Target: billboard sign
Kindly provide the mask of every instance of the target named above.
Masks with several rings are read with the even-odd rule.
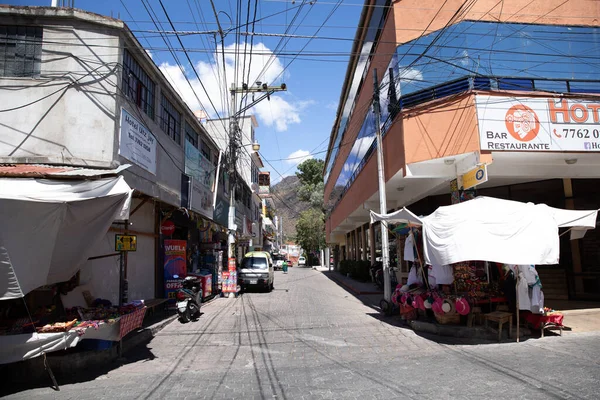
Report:
[[[479,125],[480,145],[482,150],[501,151],[553,151],[600,152],[600,102],[585,100],[557,98],[506,97],[500,96],[476,95],[477,114]]]

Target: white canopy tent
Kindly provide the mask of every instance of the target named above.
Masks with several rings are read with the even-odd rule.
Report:
[[[585,230],[595,228],[598,210],[568,210],[553,208],[543,204],[525,203],[488,197],[478,197],[472,200],[453,205],[440,207],[431,215],[420,218],[405,208],[390,214],[378,214],[371,211],[371,223],[382,221],[390,223],[406,223],[410,225],[423,227],[423,241],[425,262],[434,265],[446,265],[466,261],[479,260],[513,264],[553,265],[559,262],[559,228],[572,228],[578,233],[571,238],[582,237]]]
[[[115,177],[92,180],[62,180],[7,178],[0,179],[0,300],[18,298],[41,286],[66,281],[72,277],[91,255],[90,252],[98,242],[104,238],[113,221],[128,219],[132,192],[122,176]]]

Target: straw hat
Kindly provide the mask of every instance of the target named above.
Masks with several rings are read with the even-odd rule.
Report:
[[[453,301],[449,299],[444,299],[442,304],[441,307],[445,314],[452,314],[456,313],[456,309]]]
[[[429,295],[425,298],[424,303],[424,307],[427,309],[431,309],[434,302],[435,301],[432,295]]]
[[[456,311],[461,315],[465,315],[469,314],[470,310],[470,306],[468,302],[465,298],[460,298],[456,300],[455,305]]]

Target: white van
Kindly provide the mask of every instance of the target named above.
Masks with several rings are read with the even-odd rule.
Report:
[[[238,283],[243,290],[249,287],[256,287],[272,291],[274,284],[274,268],[272,258],[268,252],[258,251],[250,252],[245,255],[241,263],[238,275]]]

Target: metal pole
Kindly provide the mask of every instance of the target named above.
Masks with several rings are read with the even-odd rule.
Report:
[[[123,306],[124,285],[125,265],[125,252],[121,250],[120,255],[120,261],[119,265],[120,269],[119,276],[120,277],[119,282],[119,297],[118,301],[119,303],[119,307]]]
[[[382,147],[382,140],[380,122],[380,113],[379,90],[376,67],[373,72],[374,91],[373,96],[373,109],[375,117],[375,125],[377,145],[378,182],[379,186],[380,213],[383,214],[387,213],[386,194],[385,184],[384,163]],[[384,299],[389,303],[391,300],[391,286],[389,260],[389,243],[387,225],[386,221],[381,221],[382,252],[382,256],[384,283]]]
[[[516,342],[518,343],[520,339],[520,315],[519,296],[519,285],[520,279],[519,277],[520,273],[520,269],[518,265],[517,264],[516,281],[516,322],[517,326],[516,333]]]
[[[229,220],[228,251],[228,259],[233,258],[235,253],[234,251],[235,239],[235,230],[233,229],[235,224],[235,190],[236,184],[237,150],[236,146],[237,126],[235,114],[235,85],[233,82],[231,90],[231,108],[229,129],[230,129],[229,135],[230,145],[230,197]]]

